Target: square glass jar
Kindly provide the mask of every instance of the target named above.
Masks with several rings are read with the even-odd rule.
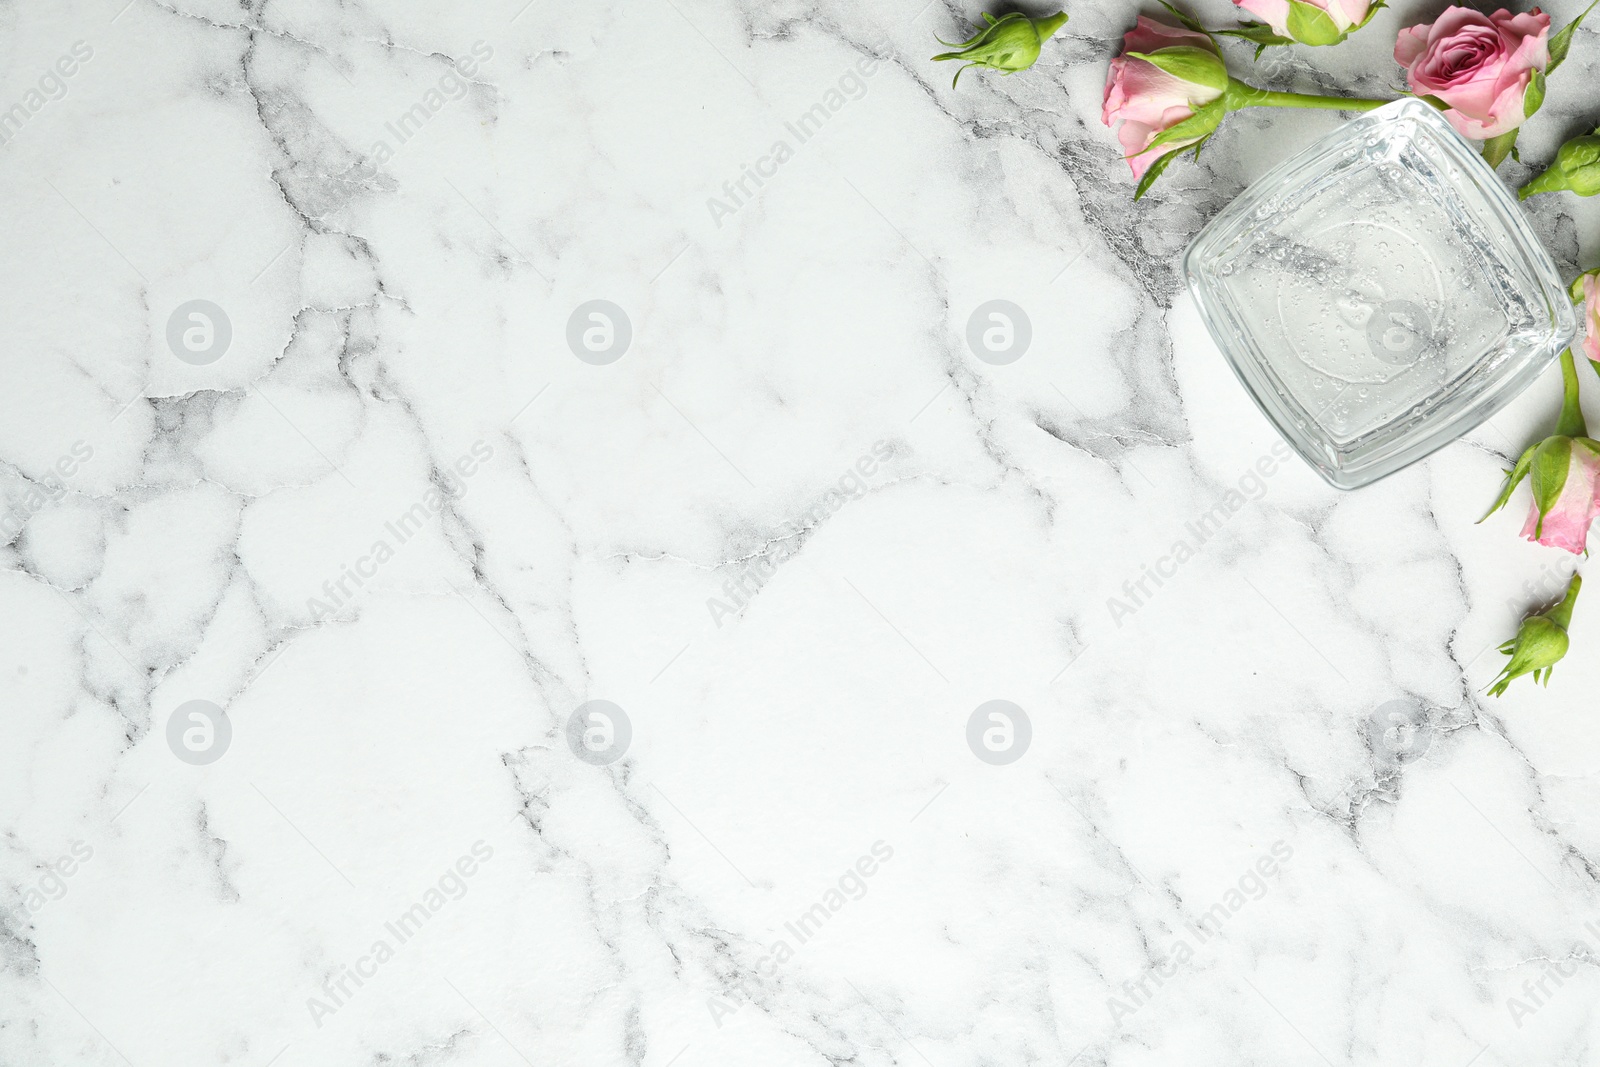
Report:
[[[1460,136],[1433,107],[1408,97],[1347,122],[1251,185],[1197,235],[1184,256],[1186,278],[1208,330],[1253,400],[1294,449],[1337,489],[1357,489],[1422,458],[1477,426],[1527,387],[1572,340],[1578,317],[1554,265],[1507,189],[1473,144]]]

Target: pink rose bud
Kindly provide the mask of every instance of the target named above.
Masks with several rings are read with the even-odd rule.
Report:
[[[1369,0],[1234,0],[1240,8],[1253,14],[1266,23],[1281,41],[1275,42],[1251,36],[1262,43],[1298,43],[1310,45],[1328,45],[1340,43],[1354,30],[1364,25],[1374,11]]]
[[[1534,500],[1522,533],[1527,540],[1579,554],[1585,553],[1588,531],[1592,520],[1600,511],[1600,443],[1584,438],[1553,437],[1539,446],[1532,467]]]
[[[1109,127],[1120,120],[1117,136],[1135,177],[1143,179],[1155,164],[1198,142],[1214,131],[1224,114],[1221,105],[1207,109],[1221,98],[1228,85],[1228,74],[1214,42],[1204,33],[1171,27],[1139,15],[1136,26],[1125,35],[1123,54],[1112,60],[1105,89],[1102,120]],[[1181,124],[1185,125],[1170,138],[1161,136]]]
[[[1551,19],[1536,7],[1531,13],[1514,15],[1504,9],[1487,16],[1469,8],[1452,5],[1431,25],[1417,25],[1401,30],[1396,42],[1394,59],[1406,69],[1408,82],[1415,95],[1434,98],[1446,105],[1445,116],[1459,132],[1470,139],[1487,140],[1515,130],[1543,102],[1544,72],[1551,62],[1548,41]]]
[[[1534,498],[1522,534],[1526,539],[1579,554],[1584,553],[1590,523],[1600,512],[1600,442],[1590,438],[1581,406],[1579,381],[1573,353],[1569,349],[1562,354],[1563,402],[1555,434],[1529,447],[1518,459],[1489,515],[1506,505],[1517,485],[1527,478],[1531,484]]]

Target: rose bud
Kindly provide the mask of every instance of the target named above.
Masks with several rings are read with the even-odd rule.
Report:
[[[1503,507],[1521,480],[1531,477],[1534,500],[1521,534],[1530,541],[1580,554],[1586,550],[1586,538],[1591,521],[1600,511],[1600,442],[1589,438],[1579,402],[1578,378],[1571,350],[1562,353],[1564,400],[1556,434],[1530,447],[1520,457],[1489,515]]]
[[[1299,43],[1318,46],[1338,44],[1347,38],[1349,34],[1365,25],[1382,5],[1374,5],[1367,0],[1234,0],[1238,7],[1259,17],[1266,25],[1248,24],[1242,29],[1221,32],[1255,41],[1261,46]]]
[[[985,13],[986,26],[980,28],[976,35],[962,43],[939,42],[957,50],[932,56],[935,61],[960,59],[968,62],[957,71],[952,83],[954,89],[961,73],[973,66],[988,67],[1008,75],[1029,67],[1038,59],[1042,44],[1067,22],[1068,16],[1063,12],[1037,19],[1013,12],[998,18]]]
[[[1513,679],[1532,673],[1535,682],[1541,682],[1539,672],[1543,672],[1542,684],[1547,685],[1554,665],[1564,657],[1570,645],[1568,632],[1574,607],[1582,584],[1581,576],[1573,574],[1564,598],[1557,606],[1542,614],[1530,617],[1522,623],[1515,638],[1501,646],[1500,651],[1512,657],[1487,692],[1497,697],[1503,694]]]
[[[1117,135],[1134,176],[1141,179],[1136,199],[1172,157],[1184,149],[1198,144],[1213,132],[1226,112],[1221,101],[1230,79],[1214,42],[1205,33],[1170,27],[1140,15],[1134,28],[1125,35],[1123,53],[1111,61],[1104,97],[1102,118],[1107,126],[1121,122]]]
[[[1589,525],[1600,509],[1597,485],[1600,480],[1600,443],[1584,437],[1570,438],[1557,436],[1549,439],[1537,446],[1531,467],[1534,501],[1521,534],[1527,539],[1580,554],[1585,551]]]
[[[1139,180],[1134,199],[1141,197],[1169,163],[1190,147],[1196,155],[1229,111],[1261,106],[1366,111],[1383,106],[1387,100],[1306,94],[1261,89],[1231,77],[1214,40],[1196,21],[1166,5],[1185,28],[1179,29],[1139,16],[1135,27],[1125,35],[1123,52],[1110,62],[1101,119],[1109,128],[1120,123],[1116,134],[1132,171]]]
[[[1524,199],[1535,194],[1565,190],[1587,197],[1600,193],[1600,130],[1595,133],[1576,137],[1561,146],[1555,159],[1547,169],[1519,190],[1519,198]]]

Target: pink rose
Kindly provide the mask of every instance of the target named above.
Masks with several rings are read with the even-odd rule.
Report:
[[[1153,164],[1162,157],[1197,142],[1204,134],[1150,148],[1150,144],[1161,132],[1193,116],[1201,108],[1222,96],[1227,72],[1212,40],[1203,33],[1170,27],[1140,15],[1134,28],[1124,36],[1124,52],[1151,54],[1167,48],[1200,49],[1217,57],[1214,71],[1207,72],[1208,85],[1177,76],[1148,61],[1124,54],[1112,59],[1104,95],[1102,121],[1109,127],[1121,120],[1117,135],[1135,177],[1141,179]]]
[[[1600,453],[1595,452],[1596,443],[1579,437],[1571,442],[1570,460],[1565,481],[1555,502],[1541,517],[1538,501],[1534,501],[1521,535],[1542,545],[1562,548],[1579,555],[1584,552],[1590,523],[1600,508]]]
[[[1300,0],[1308,6],[1325,12],[1331,19],[1336,30],[1342,35],[1362,25],[1368,16],[1371,3],[1367,0]],[[1237,5],[1268,24],[1277,35],[1298,40],[1297,35],[1291,32],[1289,23],[1291,8],[1290,0],[1233,0]]]
[[[1449,107],[1443,114],[1462,135],[1483,141],[1518,128],[1525,118],[1526,97],[1535,76],[1549,66],[1548,36],[1552,20],[1536,7],[1531,13],[1514,15],[1503,9],[1487,16],[1468,8],[1452,5],[1431,25],[1418,25],[1401,30],[1396,42],[1395,60],[1406,68],[1409,85],[1417,96],[1435,96]]]
[[[1588,358],[1600,366],[1600,279],[1593,272],[1582,277],[1585,308],[1585,334],[1583,342],[1583,351]]]

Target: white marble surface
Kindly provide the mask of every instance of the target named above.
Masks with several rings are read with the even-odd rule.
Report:
[[[1558,589],[1572,558],[1516,540],[1524,503],[1477,526],[1504,464],[1554,417],[1555,374],[1471,438],[1370,489],[1343,495],[1287,462],[1204,332],[1173,268],[1187,238],[1253,177],[1340,120],[1330,113],[1233,115],[1199,167],[1182,163],[1139,205],[1098,109],[1106,61],[1135,7],[1083,4],[1031,73],[1002,79],[927,61],[980,10],[905,2],[651,0],[466,3],[53,1],[0,7],[0,104],[26,111],[1,148],[0,469],[6,501],[0,599],[0,1064],[559,1065],[1401,1064],[1446,1067],[1593,1062],[1600,958],[1600,600],[1579,605],[1572,654],[1543,691],[1521,681],[1499,702],[1481,696],[1521,610]],[[1383,94],[1400,79],[1388,54],[1397,26],[1438,9],[1403,2],[1341,48],[1270,56],[1254,74],[1277,87]],[[1600,39],[1585,31],[1522,145],[1533,162],[1594,117]],[[977,361],[963,339],[971,311],[995,298],[1026,309],[1033,342],[1011,365]],[[973,709],[1000,698],[1026,710],[1032,742],[1009,766],[980,762],[965,740]],[[632,740],[612,764],[582,762],[565,740],[573,710],[597,698],[625,709]],[[1548,197],[1532,213],[1567,270],[1600,255],[1600,211]],[[569,316],[595,298],[624,309],[632,340],[615,363],[581,362],[566,343]],[[232,740],[211,763],[183,762],[167,740],[175,710],[196,699],[222,707]],[[222,308],[232,340],[210,363],[176,359],[167,322],[192,299]],[[1107,607],[1185,537],[1197,550],[1126,618]],[[1187,531],[1233,489],[1246,498],[1202,544]],[[1383,727],[1395,700],[1421,710],[1409,748]],[[827,117],[802,141],[787,126],[820,102]],[[1544,978],[1532,1015],[1507,1005]],[[730,203],[746,164],[768,174]]]

